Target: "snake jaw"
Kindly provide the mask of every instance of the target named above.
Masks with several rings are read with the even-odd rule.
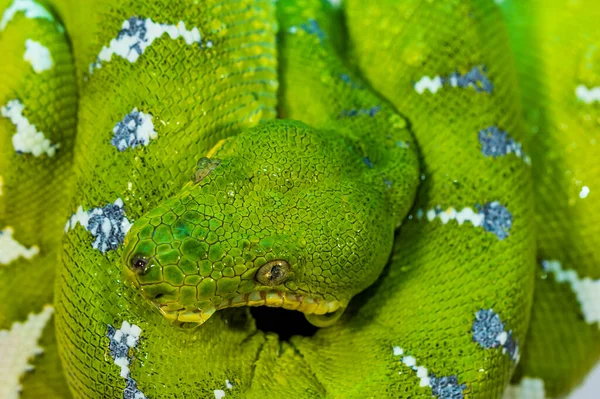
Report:
[[[347,303],[337,300],[328,300],[299,295],[287,292],[273,290],[271,291],[256,291],[245,294],[241,294],[215,305],[208,305],[201,309],[189,309],[178,307],[177,303],[163,304],[155,304],[161,313],[169,320],[173,322],[193,323],[200,325],[207,321],[217,310],[245,306],[257,306],[278,307],[303,312],[310,323],[318,327],[326,327],[336,322],[345,310]]]
[[[336,323],[342,315],[344,313],[345,307],[341,307],[333,311],[323,314],[305,314],[306,319],[312,324],[317,327],[328,327]]]
[[[247,306],[256,306],[279,307],[304,313],[309,322],[318,327],[326,327],[335,323],[343,313],[349,301],[343,301],[336,299],[315,298],[307,295],[302,295],[291,292],[274,289],[269,290],[253,291],[249,293],[233,295],[219,302],[207,300],[200,303],[196,303],[195,307],[182,305],[178,300],[177,287],[173,287],[173,293],[163,291],[156,295],[156,290],[152,293],[148,292],[149,287],[164,284],[164,276],[161,269],[160,277],[152,278],[152,283],[146,285],[140,279],[156,267],[153,257],[144,258],[145,262],[144,270],[139,270],[128,266],[124,267],[125,276],[137,289],[141,290],[144,294],[166,319],[172,322],[187,323],[201,325],[207,321],[216,311],[228,308]],[[128,256],[126,266],[131,263]]]

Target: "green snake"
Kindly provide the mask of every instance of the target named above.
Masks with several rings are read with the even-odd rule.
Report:
[[[184,0],[178,1],[0,0],[0,398],[346,398],[539,398],[563,396],[576,387],[600,358],[600,232],[598,224],[600,101],[600,7],[593,0],[445,0],[347,0],[337,6],[321,0]]]

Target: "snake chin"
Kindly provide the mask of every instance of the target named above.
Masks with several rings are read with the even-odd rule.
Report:
[[[310,323],[317,327],[327,327],[335,323],[343,314],[347,304],[338,300],[329,300],[294,294],[289,292],[273,290],[269,291],[256,291],[245,294],[241,294],[217,304],[198,309],[191,310],[184,308],[173,308],[174,303],[156,305],[162,314],[170,321],[182,323],[193,323],[199,326],[204,323],[218,310],[246,306],[258,306],[275,307],[302,312]]]

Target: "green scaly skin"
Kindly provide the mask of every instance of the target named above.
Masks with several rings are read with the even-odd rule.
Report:
[[[152,300],[169,319],[202,323],[218,308],[249,305],[282,306],[289,309],[298,309],[312,315],[310,319],[321,326],[337,319],[353,296],[374,282],[385,265],[392,247],[394,230],[408,210],[409,201],[403,201],[415,192],[418,173],[416,152],[391,158],[390,174],[366,165],[359,141],[346,139],[336,130],[319,131],[297,122],[278,121],[260,126],[229,139],[211,154],[219,162],[207,176],[187,184],[180,194],[160,205],[136,221],[126,238],[123,258],[132,279],[140,286],[144,296]],[[387,140],[396,149],[396,142],[408,138],[405,130]],[[392,179],[400,186],[396,191],[385,183],[385,179]],[[407,160],[412,166],[403,166]]]
[[[598,324],[586,322],[571,287],[544,273],[538,261],[557,260],[583,277],[600,278],[594,188],[600,184],[594,140],[598,135],[598,104],[582,104],[573,97],[576,85],[600,86],[596,27],[600,9],[592,0],[567,5],[562,1],[495,4],[491,1],[346,1],[341,13],[322,1],[130,1],[55,0],[44,3],[55,13],[55,22],[17,13],[0,35],[0,54],[10,54],[0,65],[0,106],[17,97],[25,106],[24,115],[61,148],[54,157],[15,153],[11,140],[16,128],[7,118],[0,118],[0,175],[4,181],[0,203],[0,228],[13,227],[15,239],[27,247],[39,246],[39,254],[0,265],[0,328],[5,330],[50,303],[56,263],[55,322],[46,325],[40,342],[45,354],[30,361],[38,372],[24,374],[22,397],[134,398],[215,397],[220,389],[229,397],[360,398],[499,398],[510,379],[540,378],[550,398],[563,394],[577,384],[600,355]],[[90,73],[90,66],[131,16],[199,28],[202,46],[160,36],[133,62],[114,56]],[[102,252],[93,246],[96,238],[81,225],[63,226],[80,205],[85,211],[112,205],[119,198],[131,227],[124,241]],[[278,306],[303,312],[311,323],[322,327],[311,337],[295,336],[288,341],[260,330],[246,305]],[[428,220],[426,211],[482,207],[495,201],[509,210],[513,221],[504,239],[480,226]],[[118,151],[110,142],[114,126],[134,108],[151,115],[157,135],[148,145]],[[522,353],[518,367],[517,355],[504,347],[483,348],[475,339],[475,313],[492,308]],[[494,91],[490,92],[446,84],[435,93],[415,91],[415,83],[424,77],[462,75],[483,64]],[[494,158],[483,155],[477,132],[496,125],[524,146],[533,166],[513,153]],[[127,350],[128,378],[113,360],[111,326],[118,328],[124,320],[141,327],[140,342]],[[25,39],[39,40],[50,48],[56,67],[37,75],[23,58]],[[425,383],[410,366],[410,356],[428,371]],[[593,190],[586,199],[577,197],[584,184]],[[14,1],[0,0],[0,13]],[[56,21],[64,23],[68,40]]]
[[[403,119],[372,92],[334,84],[342,73],[348,74],[328,43],[320,44],[317,35],[282,35],[281,55],[288,63],[283,90],[286,116],[301,118],[312,127],[289,120],[277,120],[243,132],[220,143],[209,152],[213,161],[203,158],[196,176],[176,195],[136,221],[126,238],[123,258],[128,276],[169,320],[203,323],[218,309],[239,306],[272,306],[303,311],[316,326],[328,326],[340,317],[352,297],[376,281],[389,257],[395,231],[412,205],[419,174],[416,147]],[[281,6],[280,17],[282,31],[305,22],[297,8],[284,2]],[[350,117],[343,113],[354,108],[375,110],[373,116]],[[311,79],[303,65],[310,61],[315,69],[324,70],[322,79]],[[302,49],[313,43],[320,50],[306,57]],[[321,11],[314,15],[318,22],[326,19]],[[302,75],[308,76],[311,82],[302,81]],[[312,114],[298,110],[313,109]]]

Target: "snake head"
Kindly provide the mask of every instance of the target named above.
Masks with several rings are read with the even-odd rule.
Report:
[[[384,184],[347,142],[332,132],[317,131],[297,122],[277,121],[250,129],[217,145],[208,158],[202,158],[192,180],[174,197],[167,200],[136,221],[127,234],[123,259],[126,275],[149,301],[154,303],[167,318],[183,322],[204,323],[216,310],[240,306],[272,306],[303,312],[310,322],[318,326],[327,326],[336,321],[353,297],[376,280],[384,266],[391,250],[396,222],[389,217]]]

